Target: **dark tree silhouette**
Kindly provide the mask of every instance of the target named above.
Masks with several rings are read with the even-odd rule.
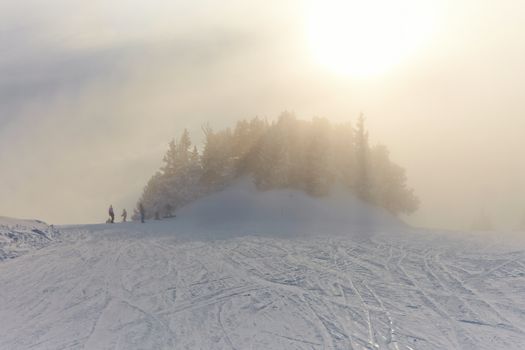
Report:
[[[259,189],[292,188],[304,191],[313,196],[328,195],[334,183],[342,183],[361,199],[386,209],[394,214],[414,212],[420,203],[411,189],[407,187],[404,169],[391,161],[387,147],[381,145],[370,147],[364,116],[360,114],[355,129],[349,124],[334,125],[324,118],[314,118],[310,121],[297,119],[293,113],[285,112],[273,123],[259,118],[239,121],[233,130],[214,131],[209,125],[202,127],[205,138],[202,154],[192,144],[188,131],[184,130],[178,141],[172,140],[163,160],[165,165],[149,180],[139,201],[146,207],[149,218],[157,213],[169,216],[180,207],[206,194],[220,190],[242,176],[251,176]]]

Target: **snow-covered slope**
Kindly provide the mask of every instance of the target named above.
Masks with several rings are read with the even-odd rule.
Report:
[[[150,222],[61,227],[62,241],[26,255],[0,263],[0,349],[346,349],[525,349],[525,244],[517,242],[502,246],[495,238],[453,237],[462,233],[441,233],[409,229],[383,212],[370,209],[343,196],[317,202],[291,191],[266,192],[259,198],[248,197],[246,183],[197,202],[180,211],[176,219]],[[352,217],[357,210],[364,210],[369,221],[362,222],[362,216]],[[349,211],[340,205],[341,201],[349,205]],[[371,235],[370,222],[377,228]]]
[[[46,246],[56,239],[58,231],[43,222],[36,220],[24,220],[0,217],[0,261],[7,259],[16,257],[26,253]]]
[[[291,236],[310,234],[316,235],[325,233],[336,234],[346,234],[406,228],[405,224],[384,210],[374,207],[359,200],[342,186],[334,188],[330,196],[318,198],[312,197],[301,191],[288,189],[274,190],[261,192],[256,189],[251,179],[247,178],[222,191],[200,199],[181,209],[177,213],[177,228],[181,231],[188,231],[211,232],[215,234],[241,233],[254,234],[273,234]]]

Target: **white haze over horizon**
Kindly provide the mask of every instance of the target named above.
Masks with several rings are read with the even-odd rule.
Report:
[[[51,223],[104,222],[108,205],[113,203],[118,215],[124,206],[131,212],[147,180],[158,168],[169,141],[187,127],[198,144],[201,140],[200,126],[208,122],[216,129],[234,125],[236,120],[258,116],[274,119],[284,110],[294,111],[299,118],[326,117],[334,121],[355,121],[361,111],[365,114],[373,142],[386,143],[395,161],[407,170],[408,182],[422,200],[421,209],[406,220],[415,225],[445,228],[467,228],[481,211],[488,213],[497,228],[513,229],[525,214],[525,3],[517,0],[498,1],[441,1],[437,30],[419,51],[385,74],[368,79],[337,76],[314,63],[305,38],[304,1],[169,1],[165,0],[103,1],[30,0],[22,2],[0,1],[0,216],[40,218]]]

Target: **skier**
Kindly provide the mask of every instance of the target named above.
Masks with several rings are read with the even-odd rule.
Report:
[[[127,212],[125,208],[124,208],[121,215],[122,219],[122,222],[126,222],[127,216]]]
[[[142,203],[139,203],[139,210],[142,224],[143,222],[144,224],[145,215],[145,211],[144,207]]]
[[[109,214],[111,221],[110,219],[110,223],[114,223],[114,211],[112,205],[110,205],[109,210]]]

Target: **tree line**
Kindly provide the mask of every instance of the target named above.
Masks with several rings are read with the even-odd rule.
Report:
[[[193,144],[188,131],[184,130],[178,140],[172,140],[163,159],[163,164],[148,182],[139,201],[146,209],[146,218],[174,216],[174,211],[196,199],[227,187],[240,177],[250,176],[259,190],[290,188],[301,190],[313,196],[327,196],[334,184],[341,183],[363,200],[383,208],[396,215],[402,213],[410,214],[418,209],[419,201],[411,188],[407,187],[405,170],[390,159],[388,148],[383,145],[370,146],[368,133],[363,116],[359,116],[355,126],[350,123],[334,124],[325,118],[314,118],[309,121],[298,119],[293,113],[283,112],[277,120],[271,122],[257,117],[250,120],[240,120],[234,127],[216,131],[207,125],[202,128],[205,138],[201,153]],[[138,209],[133,217],[138,218]]]

